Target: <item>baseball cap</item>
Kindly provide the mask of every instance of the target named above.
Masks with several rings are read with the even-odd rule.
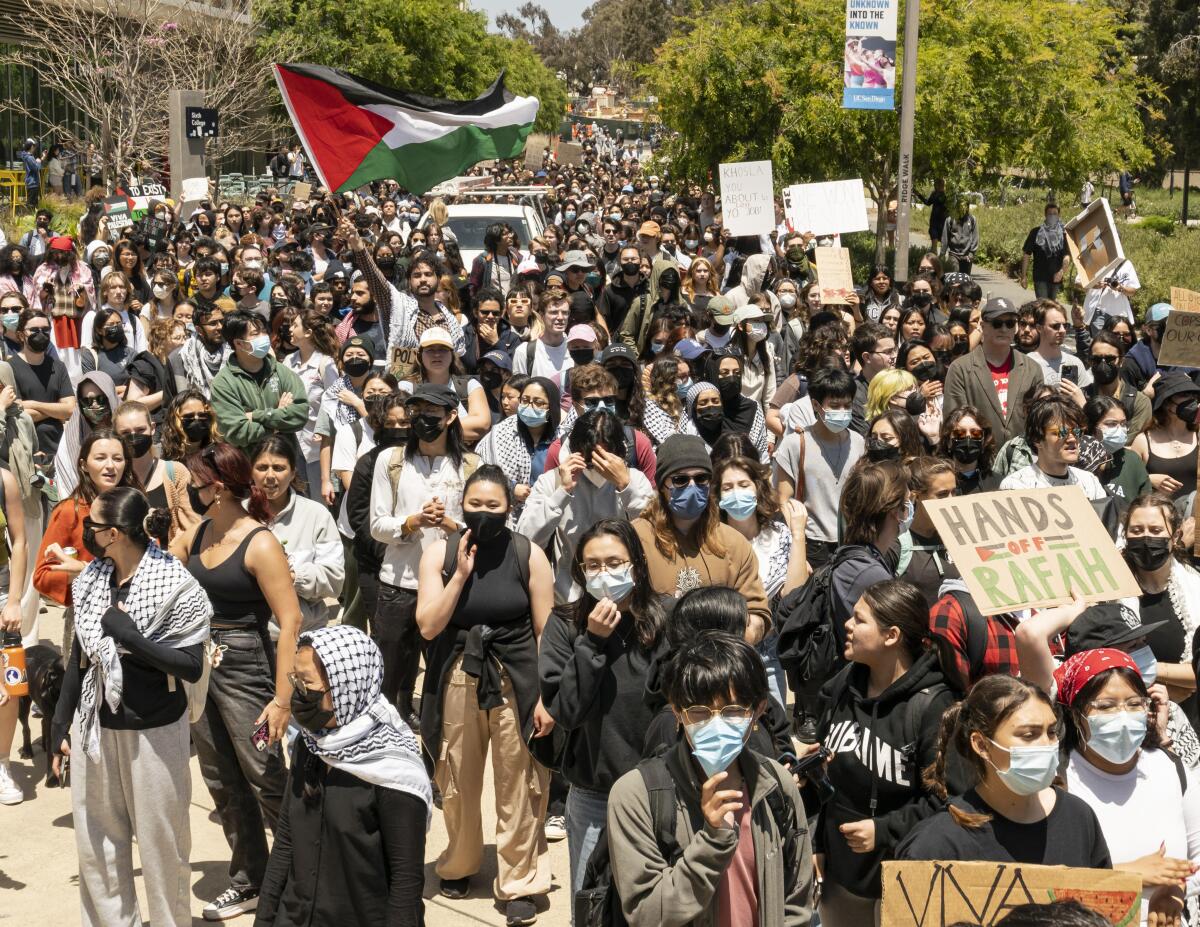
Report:
[[[1068,657],[1081,651],[1111,647],[1129,643],[1144,637],[1154,630],[1168,623],[1166,620],[1143,624],[1138,612],[1119,602],[1103,602],[1090,605],[1072,623],[1066,633],[1065,653]]]
[[[599,357],[599,361],[602,365],[613,359],[620,359],[628,361],[636,366],[637,362],[637,356],[635,351],[625,343],[615,342],[609,344],[601,353]]]
[[[323,279],[328,282],[333,279],[343,279],[348,278],[348,273],[346,267],[340,261],[332,260],[328,262]]]
[[[596,332],[590,325],[584,324],[576,324],[567,332],[567,341],[587,341],[594,344],[597,340]]]
[[[707,308],[715,323],[721,325],[730,325],[735,323],[734,307],[731,300],[725,296],[718,295],[709,300]]]
[[[1155,322],[1164,320],[1175,308],[1168,303],[1160,302],[1152,305],[1146,313],[1145,320],[1149,322]]]
[[[512,362],[507,352],[500,350],[493,350],[487,352],[478,359],[481,361],[489,361],[502,370],[511,371],[512,367]]]
[[[580,250],[570,250],[564,254],[563,261],[554,269],[558,272],[565,272],[573,268],[587,270],[593,268],[593,263],[589,260],[584,252]]]
[[[517,276],[533,275],[540,276],[543,272],[535,257],[529,255],[522,259],[518,266],[517,271]]]
[[[766,319],[765,313],[760,307],[754,304],[749,304],[744,306],[740,306],[733,312],[733,324],[740,324],[743,322]]]
[[[638,236],[657,237],[661,237],[661,228],[659,224],[651,219],[642,223],[637,232]]]
[[[442,346],[453,351],[453,342],[450,333],[444,328],[435,326],[426,330],[421,336],[419,343],[419,348],[424,348],[434,346]]]
[[[424,383],[416,386],[412,394],[405,399],[405,405],[418,401],[424,401],[450,409],[457,409],[459,403],[457,394],[451,386],[447,385]]]
[[[993,321],[1006,315],[1017,316],[1017,310],[1011,301],[1003,297],[993,297],[984,304],[981,315],[982,319],[986,321]]]
[[[686,360],[692,360],[710,350],[707,347],[694,339],[681,339],[675,346],[674,351],[678,356]]]

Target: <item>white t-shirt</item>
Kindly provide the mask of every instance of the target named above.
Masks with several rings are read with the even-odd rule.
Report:
[[[335,437],[331,461],[331,477],[340,470],[353,472],[358,460],[374,448],[373,431],[365,419],[360,419],[362,430],[362,442],[356,440],[352,426],[348,423],[336,425]],[[348,493],[344,493],[342,498],[337,519],[337,526],[342,535],[347,538],[354,538],[354,532],[349,524],[346,508],[348,500]]]
[[[1134,316],[1128,296],[1121,292],[1097,284],[1087,290],[1083,309],[1085,324],[1090,325],[1097,309],[1109,316],[1125,318],[1132,326],[1134,322]],[[1133,265],[1129,260],[1125,260],[1114,274],[1119,280],[1122,286],[1136,290],[1140,288],[1140,281]]]
[[[1075,370],[1075,383],[1081,387],[1086,387],[1091,385],[1093,381],[1092,375],[1079,358],[1069,352],[1063,350],[1058,358],[1051,360],[1044,357],[1036,350],[1025,356],[1037,363],[1042,368],[1044,383],[1049,386],[1057,386],[1061,379],[1061,369],[1067,367]]]
[[[518,346],[513,357],[513,373],[544,377],[554,382],[562,393],[565,402],[566,371],[575,365],[569,353],[566,338],[558,346],[550,346],[540,339],[534,342],[535,346],[532,368],[528,368],[527,362],[528,348],[523,344]]]
[[[126,338],[126,343],[137,352],[147,350],[147,344],[144,325],[140,324],[136,326],[131,321],[129,312],[125,310],[120,311]],[[97,311],[106,311],[104,306],[102,310],[90,311],[83,317],[80,333],[80,345],[91,349],[93,342],[94,328]]]
[[[1040,488],[1047,488],[1077,485],[1081,487],[1089,500],[1102,500],[1108,495],[1097,477],[1085,470],[1068,466],[1067,477],[1056,477],[1042,471],[1035,463],[1014,472],[1005,477],[1000,486],[1000,491]]]

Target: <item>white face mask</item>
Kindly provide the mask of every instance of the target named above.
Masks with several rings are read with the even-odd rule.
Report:
[[[170,287],[163,285],[157,284],[152,287],[152,291],[155,298],[160,300],[165,298],[170,292]]]

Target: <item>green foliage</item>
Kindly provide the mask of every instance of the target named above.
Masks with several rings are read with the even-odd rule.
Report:
[[[1172,218],[1166,216],[1156,215],[1143,216],[1138,226],[1142,229],[1155,232],[1161,235],[1167,236],[1171,235],[1175,231],[1176,223]]]
[[[79,222],[85,210],[82,198],[68,200],[63,197],[48,193],[41,196],[39,205],[50,209],[53,214],[51,230],[58,234],[77,235]],[[0,211],[0,228],[9,242],[16,242],[26,232],[34,228],[35,218],[33,211],[19,213],[14,219],[11,213],[6,209]]]
[[[461,8],[457,0],[359,0],[351,5],[337,0],[262,0],[253,7],[265,39],[308,49],[305,61],[348,69],[357,76],[389,86],[434,96],[464,99],[474,97],[487,88],[502,67],[508,69],[506,85],[513,93],[536,96],[541,103],[534,131],[556,131],[567,106],[565,87],[526,43],[487,32],[487,15]]]
[[[1003,0],[930,0],[922,5],[915,145],[917,175],[946,176],[952,189],[973,189],[987,176],[1018,166],[1061,187],[1074,187],[1085,175],[1150,161],[1138,113],[1141,100],[1157,91],[1139,75],[1119,42],[1117,13],[1099,2]],[[677,173],[700,181],[724,161],[772,157],[778,183],[860,176],[875,196],[893,196],[898,148],[898,118],[895,112],[850,111],[841,109],[844,5],[826,0],[734,0],[693,19],[661,47],[656,61],[643,73],[665,126],[678,132],[663,152]]]

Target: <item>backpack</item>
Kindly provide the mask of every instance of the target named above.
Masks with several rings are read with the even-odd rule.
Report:
[[[573,927],[628,927],[614,882],[606,827],[587,863],[581,887],[575,891],[573,902]],[[637,766],[647,789],[656,844],[669,866],[674,866],[684,853],[675,836],[676,814],[676,792],[673,779],[662,756],[645,760]],[[797,861],[796,839],[798,827],[794,806],[783,794],[782,782],[774,765],[769,762],[763,765],[781,786],[767,795],[766,803],[781,837],[783,847],[785,875],[794,872]]]
[[[532,370],[534,363],[536,353],[537,339],[532,339],[525,343],[525,363],[526,375],[532,376]]]
[[[784,596],[777,605],[775,619],[780,630],[778,648],[779,658],[784,668],[796,674],[802,688],[796,695],[814,696],[823,684],[834,675],[843,663],[832,619],[833,600],[832,577],[836,568],[847,559],[846,553],[854,548],[837,549],[830,562],[816,571],[805,584]]]
[[[392,449],[387,468],[388,477],[392,492],[393,505],[398,494],[398,488],[400,477],[405,461],[405,446],[397,446]],[[483,464],[481,460],[476,454],[464,450],[462,465],[464,482]]]

